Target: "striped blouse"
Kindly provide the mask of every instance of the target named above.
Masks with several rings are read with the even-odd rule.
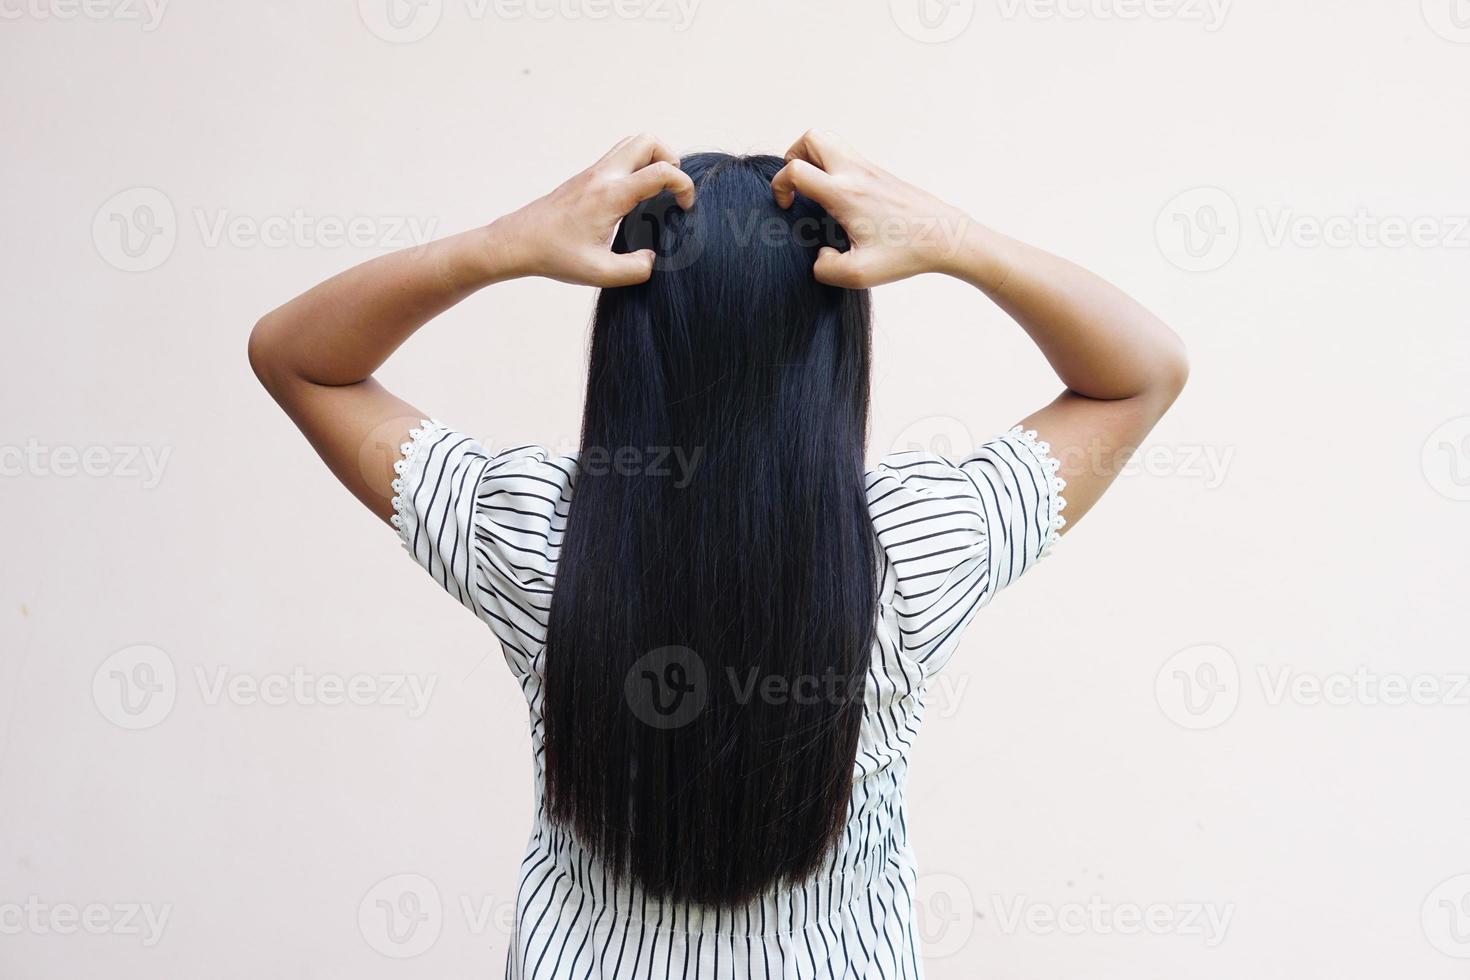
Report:
[[[916,870],[907,830],[905,795],[908,751],[921,724],[927,680],[948,662],[974,613],[1048,551],[1064,521],[1057,463],[1035,433],[1015,428],[956,463],[923,451],[891,454],[867,475],[868,502],[882,552],[879,621],[866,684],[864,712],[844,838],[822,870],[801,887],[781,890],[732,909],[669,902],[609,877],[597,857],[564,830],[536,817],[521,870],[506,976],[531,980],[610,978],[919,978],[922,974],[914,909]],[[494,632],[529,705],[538,816],[543,785],[542,653],[560,546],[577,471],[575,456],[552,456],[539,446],[489,452],[474,440],[434,421],[413,430],[396,468],[393,522],[413,559]]]

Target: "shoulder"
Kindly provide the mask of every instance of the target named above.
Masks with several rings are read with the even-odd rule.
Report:
[[[926,561],[973,550],[983,544],[986,520],[973,474],[951,460],[929,452],[911,451],[888,454],[868,473],[867,490],[868,507],[880,544],[895,563]]]

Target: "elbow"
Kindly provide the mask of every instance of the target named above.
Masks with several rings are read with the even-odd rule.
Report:
[[[1190,374],[1190,364],[1184,343],[1175,335],[1163,354],[1156,369],[1153,387],[1165,410],[1176,401],[1186,385]]]
[[[1190,373],[1190,365],[1187,351],[1182,341],[1175,339],[1175,349],[1164,370],[1164,381],[1173,398],[1177,398],[1187,384]]]
[[[263,387],[274,396],[280,388],[282,373],[274,337],[276,331],[272,314],[266,314],[255,325],[251,331],[247,343],[247,360],[254,374]]]

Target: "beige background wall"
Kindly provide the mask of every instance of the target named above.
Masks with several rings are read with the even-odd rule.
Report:
[[[834,127],[879,161],[1005,230],[1095,267],[1158,310],[1190,343],[1194,381],[1142,460],[1048,562],[980,618],[931,706],[910,793],[933,978],[1456,978],[1470,970],[1470,803],[1465,588],[1470,565],[1470,344],[1467,323],[1470,8],[1461,0],[1334,4],[1214,0],[907,0],[871,3],[673,0],[441,0],[290,3],[0,0],[0,311],[0,490],[5,518],[0,585],[0,975],[17,978],[498,977],[530,809],[524,708],[489,634],[434,588],[367,513],[353,506],[249,376],[243,345],[255,317],[322,277],[392,247],[484,222],[553,186],[628,132],[651,128],[680,149],[781,150],[808,125]],[[497,288],[443,317],[388,366],[385,380],[431,413],[498,443],[575,443],[590,291],[530,281]],[[1056,384],[1016,329],[962,285],[928,278],[880,290],[873,452],[911,441],[941,448],[988,436],[1053,396]]]

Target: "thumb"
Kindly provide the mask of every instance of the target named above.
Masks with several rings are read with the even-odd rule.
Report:
[[[598,285],[610,287],[633,285],[645,282],[650,278],[653,270],[656,254],[652,249],[646,249],[624,254],[608,252],[601,262]]]
[[[819,251],[814,267],[814,276],[820,282],[830,285],[846,288],[861,288],[864,284],[862,280],[862,270],[863,260],[856,249],[851,249],[846,252],[842,252],[832,246],[823,246]]]

